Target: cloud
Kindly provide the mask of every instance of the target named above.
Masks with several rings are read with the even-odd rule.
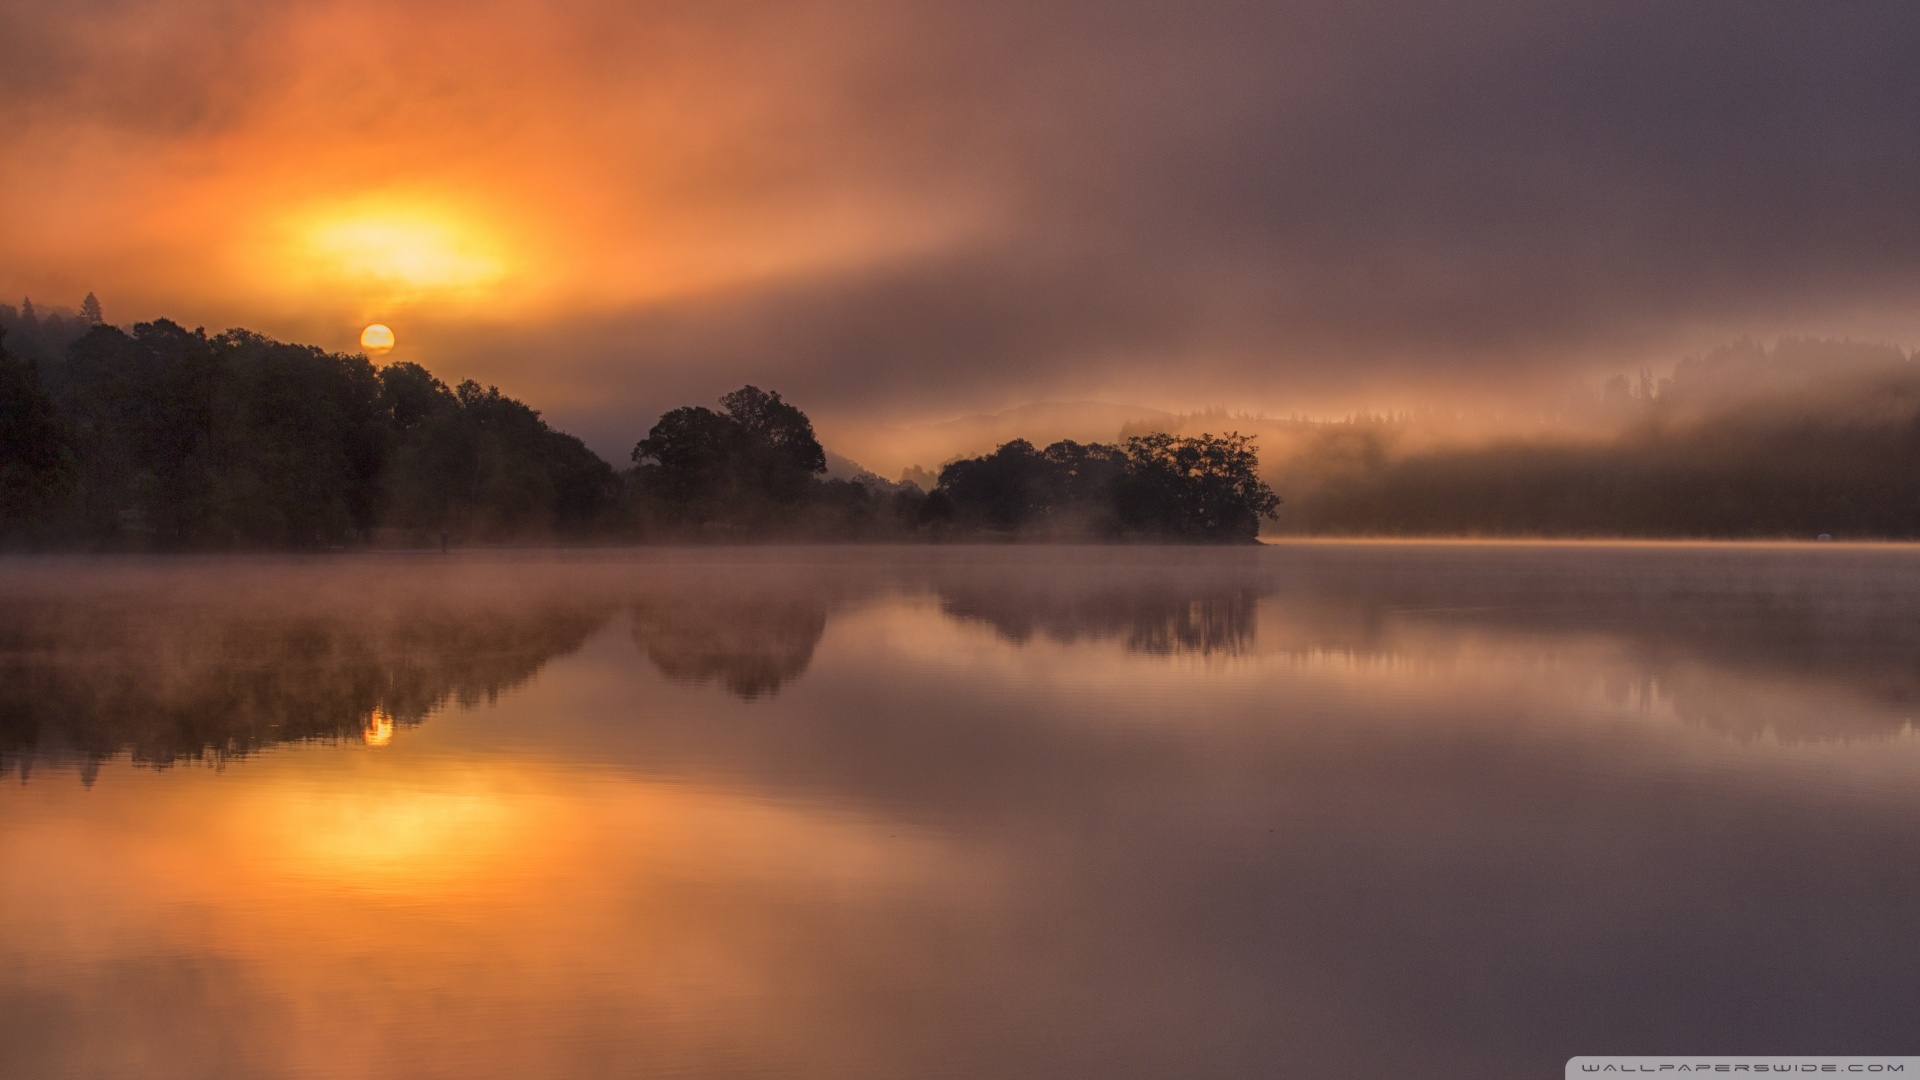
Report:
[[[1347,402],[1442,393],[1502,393],[1665,357],[1744,331],[1920,335],[1906,300],[1920,281],[1920,157],[1909,136],[1920,115],[1920,73],[1908,56],[1920,10],[1893,4],[1691,3],[1160,3],[1078,0],[666,4],[357,2],[40,5],[0,0],[0,87],[9,101],[0,192],[40,222],[0,241],[0,263],[21,280],[99,280],[101,295],[216,325],[242,321],[347,347],[364,319],[381,316],[436,369],[487,376],[567,419],[598,426],[758,379],[831,416],[932,415],[1059,395],[1129,394],[1144,404]],[[511,267],[490,297],[380,299],[280,287],[265,240],[285,217],[384,191],[459,205],[499,235]]]

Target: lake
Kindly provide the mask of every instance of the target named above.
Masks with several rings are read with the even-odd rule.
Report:
[[[1293,543],[1253,549],[998,547],[731,549],[200,559],[0,560],[0,1074],[9,1077],[953,1077],[1555,1077],[1573,1053],[1916,1053],[1920,1019],[1920,550],[1910,547]]]

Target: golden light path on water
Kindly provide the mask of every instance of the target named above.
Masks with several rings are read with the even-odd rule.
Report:
[[[17,862],[6,887],[5,953],[25,971],[58,980],[172,956],[193,957],[208,1014],[181,1029],[120,1038],[95,1046],[88,1061],[144,1076],[203,1075],[193,1052],[220,1028],[294,1075],[541,1075],[576,1040],[639,1038],[665,1018],[698,1014],[693,1038],[648,1049],[668,1061],[701,1058],[705,1034],[736,1029],[813,1054],[858,1045],[856,1020],[812,1010],[782,991],[805,964],[834,962],[738,898],[859,896],[864,904],[950,905],[982,888],[981,877],[939,844],[900,829],[687,785],[586,777],[561,765],[522,761],[490,768],[354,754],[323,763],[301,753],[258,763],[246,775],[133,773],[98,785],[82,826],[61,823],[63,792],[41,787],[46,803],[15,807],[0,852]],[[136,992],[91,1001],[94,1019],[139,1033],[157,1006]],[[77,846],[100,864],[64,869]],[[302,1020],[282,1030],[285,1009]]]

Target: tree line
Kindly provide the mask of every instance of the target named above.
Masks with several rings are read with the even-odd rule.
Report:
[[[1166,538],[1204,542],[1255,541],[1262,521],[1273,516],[1281,500],[1260,477],[1252,438],[1235,433],[1184,437],[1153,433],[1130,437],[1118,445],[1059,441],[1041,450],[1018,438],[981,457],[957,461],[945,466],[924,510],[929,518],[962,526],[1067,537]]]
[[[103,323],[91,325],[51,364],[12,355],[0,333],[0,520],[12,542],[54,547],[183,549],[309,548],[393,540],[433,543],[451,534],[474,541],[587,535],[619,500],[616,472],[575,437],[553,430],[528,406],[470,381],[451,388],[418,365],[403,362],[376,369],[365,357],[282,343],[242,329],[211,335],[159,319],[126,331]]]
[[[15,356],[45,364],[58,362],[72,342],[94,326],[105,323],[103,308],[97,297],[89,292],[77,311],[57,306],[43,310],[29,298],[24,298],[19,306],[0,302],[0,331],[7,335],[9,348]]]
[[[1182,419],[1176,431],[1128,430],[1114,443],[1013,441],[901,484],[824,478],[826,456],[805,413],[776,393],[746,385],[716,403],[669,410],[617,469],[523,403],[469,380],[451,387],[415,363],[376,366],[365,357],[282,343],[242,329],[212,335],[161,319],[125,330],[106,323],[93,297],[76,313],[0,305],[0,544],[91,550],[220,550],[490,543],[988,539],[1247,542],[1264,528],[1304,535],[1759,537],[1920,537],[1920,364],[1893,347],[1801,339],[1730,345],[1679,364],[1669,379],[1613,380],[1598,400],[1614,417],[1611,428],[1547,429],[1490,441],[1423,432],[1417,420],[1327,425],[1209,415]],[[1251,435],[1191,432],[1252,423],[1270,446],[1264,469]]]
[[[108,550],[226,550],[567,541],[707,541],[962,538],[1251,541],[1279,501],[1260,479],[1252,440],[1243,436],[1139,436],[1121,445],[1058,443],[1038,451],[1023,439],[943,468],[931,490],[823,479],[827,459],[807,416],[777,393],[746,386],[722,397],[717,410],[695,405],[671,410],[634,447],[629,468],[616,470],[575,437],[551,428],[535,409],[470,380],[451,387],[415,363],[376,366],[363,355],[332,353],[238,329],[211,335],[162,319],[125,330],[102,321],[95,301],[81,317],[54,326],[75,333],[50,361],[44,319],[27,356],[9,350],[9,323],[0,320],[0,538],[14,546]]]
[[[889,494],[851,481],[821,479],[826,457],[805,414],[776,394],[749,385],[722,397],[720,412],[696,406],[672,410],[635,446],[629,482],[642,523],[652,530],[725,536],[790,532],[863,538],[944,537],[1215,542],[1252,542],[1281,501],[1260,478],[1253,440],[1236,434],[1183,437],[1155,434],[1130,438],[1122,445],[1057,442],[1040,451],[1021,438],[1003,444],[990,454],[945,464],[930,492],[906,485]]]

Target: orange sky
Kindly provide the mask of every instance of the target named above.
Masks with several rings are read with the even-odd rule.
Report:
[[[1308,411],[1559,391],[1578,378],[1672,360],[1733,336],[1807,332],[1919,342],[1920,224],[1909,208],[1920,165],[1902,152],[1920,103],[1920,78],[1899,48],[1920,17],[1896,10],[1825,20],[1795,4],[1709,2],[1686,10],[1480,0],[1446,12],[1406,0],[1371,5],[1061,0],[743,1],[97,0],[81,6],[0,0],[0,195],[11,209],[0,237],[0,287],[50,306],[96,291],[116,323],[162,316],[350,349],[368,321],[395,327],[399,358],[498,383],[614,455],[664,409],[753,382],[786,391],[833,433],[1054,399]]]
[[[64,94],[50,94],[15,115],[4,195],[37,211],[0,242],[17,284],[54,293],[89,287],[125,309],[299,326],[342,347],[372,318],[549,319],[909,253],[981,225],[982,209],[929,186],[869,184],[857,155],[817,153],[831,133],[832,76],[857,58],[861,36],[833,20],[765,8],[741,23],[720,9],[669,13],[509,1],[475,4],[328,3],[284,6],[264,15],[215,4],[119,11],[101,40],[65,40],[90,70]],[[61,37],[75,30],[54,16],[44,32]],[[215,55],[214,43],[238,45],[237,58]],[[187,70],[167,70],[183,51]]]

